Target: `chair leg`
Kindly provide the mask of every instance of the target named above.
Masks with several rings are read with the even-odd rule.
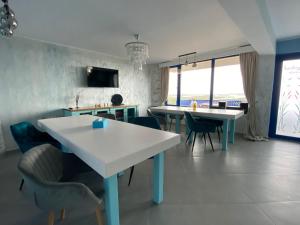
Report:
[[[192,153],[193,151],[195,142],[197,134],[197,132],[195,132],[194,137],[192,148]]]
[[[206,135],[204,131],[202,138],[203,136],[205,145],[206,147]]]
[[[22,179],[19,187],[19,191],[22,191],[23,186],[24,182],[24,179]]]
[[[130,175],[129,179],[128,186],[130,186],[133,174],[134,170],[134,166],[132,166],[130,171]]]
[[[187,143],[192,133],[192,129],[189,133],[185,143]]]
[[[217,127],[217,131],[219,143],[220,143],[220,134],[219,127]]]
[[[169,131],[171,131],[172,125],[172,123],[173,119],[170,120]]]
[[[97,206],[95,212],[96,210],[97,225],[104,225],[104,219],[103,215],[99,206]]]
[[[48,217],[48,225],[54,225],[55,215],[53,211],[50,211]]]
[[[208,134],[209,139],[213,152],[214,150],[214,149],[211,138],[209,131],[207,134]]]
[[[65,209],[61,209],[60,218],[62,221],[65,219]]]

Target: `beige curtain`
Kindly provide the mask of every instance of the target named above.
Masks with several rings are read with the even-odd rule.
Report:
[[[254,141],[266,140],[266,138],[258,136],[257,134],[256,125],[256,110],[255,87],[257,72],[257,59],[258,57],[256,52],[252,52],[248,53],[244,53],[240,54],[240,64],[243,82],[243,84],[245,95],[247,99],[249,106],[248,114],[246,116],[247,121],[246,123],[245,134],[246,138],[247,138]]]
[[[161,104],[164,104],[167,100],[169,88],[169,67],[165,67],[161,68],[161,97],[160,95],[161,99]]]

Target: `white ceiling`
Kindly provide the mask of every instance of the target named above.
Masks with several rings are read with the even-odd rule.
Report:
[[[246,40],[237,27],[227,15],[217,0],[102,0],[11,0],[10,3],[12,8],[15,12],[19,22],[19,26],[16,32],[16,36],[24,36],[35,39],[101,52],[120,57],[126,57],[126,52],[124,46],[127,41],[133,41],[133,33],[139,33],[142,41],[147,41],[150,45],[150,63],[161,62],[175,58],[181,54],[196,51],[201,53],[214,50],[247,44]]]
[[[16,36],[23,36],[39,40],[96,51],[124,58],[126,58],[125,43],[133,40],[133,34],[139,33],[142,41],[150,43],[150,63],[162,62],[175,58],[179,55],[195,51],[201,54],[206,52],[233,47],[250,43],[261,54],[272,51],[275,39],[287,38],[300,35],[300,0],[200,0],[62,0],[11,0],[10,3],[17,16],[19,26],[16,32]]]
[[[300,0],[266,0],[272,24],[273,30],[277,39],[281,39],[293,37],[298,36],[300,35]]]

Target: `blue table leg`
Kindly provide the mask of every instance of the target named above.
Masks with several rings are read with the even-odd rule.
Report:
[[[228,123],[229,123],[228,119],[224,119],[223,122],[223,131],[222,146],[222,150],[225,151],[227,150],[228,140]]]
[[[164,152],[162,152],[154,156],[153,177],[153,202],[157,204],[160,204],[163,200],[164,173]]]
[[[120,177],[124,175],[126,173],[123,171],[118,173],[118,177]]]
[[[179,134],[180,134],[180,115],[177,114],[176,117],[176,133]]]
[[[118,184],[117,175],[114,175],[110,177],[105,179],[104,180],[104,187],[105,195],[104,193],[105,208],[107,225],[118,225],[120,224],[119,219],[119,209],[118,190]]]
[[[235,134],[235,120],[233,119],[234,120],[230,120],[230,129],[229,127],[230,131],[230,135],[229,140],[230,143],[234,144],[234,140],[235,136],[234,138]]]

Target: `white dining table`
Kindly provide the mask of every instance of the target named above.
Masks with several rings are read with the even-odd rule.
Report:
[[[170,106],[159,106],[157,107],[150,107],[151,111],[153,112],[176,115],[176,133],[180,134],[180,115],[184,115],[184,112],[190,112],[192,116],[207,118],[221,120],[223,121],[223,127],[222,146],[222,150],[226,151],[228,148],[228,131],[229,133],[229,142],[233,144],[234,143],[235,129],[235,124],[236,120],[244,115],[244,111],[242,110],[225,109],[205,108],[198,108],[194,109],[190,107]]]
[[[104,178],[104,195],[105,209],[107,225],[120,225],[119,214],[118,185],[118,173],[153,156],[153,200],[157,205],[163,201],[164,169],[164,152],[180,143],[180,135],[173,133],[149,128],[127,123],[113,120],[108,120],[108,127],[102,128],[92,129],[92,122],[100,117],[86,115],[78,116],[54,118],[38,120],[38,126],[62,144],[64,148],[73,153],[82,160]]]

